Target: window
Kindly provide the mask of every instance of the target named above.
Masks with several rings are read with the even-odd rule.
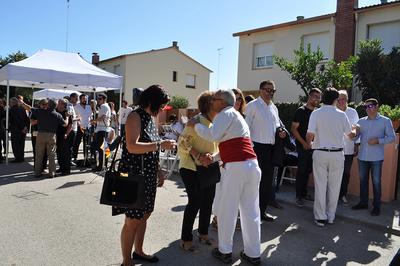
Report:
[[[192,74],[186,74],[186,88],[195,88],[196,76]]]
[[[329,32],[325,32],[321,33],[317,33],[315,34],[305,35],[303,37],[303,45],[306,50],[309,43],[311,47],[311,51],[315,52],[318,48],[318,46],[321,52],[322,52],[324,56],[324,60],[327,60],[329,57],[329,46],[330,48],[329,39]]]
[[[254,47],[254,54],[253,67],[256,68],[260,68],[271,67],[273,64],[273,42],[266,42],[268,43],[263,43],[255,44]]]
[[[114,65],[113,68],[113,73],[117,75],[120,75],[121,73],[121,69],[120,65]]]
[[[373,24],[368,26],[368,39],[379,39],[383,42],[382,43],[381,45],[383,49],[385,54],[391,53],[392,47],[400,45],[400,21],[396,21],[394,22],[383,23],[377,24]]]
[[[173,71],[173,79],[172,77],[173,82],[177,82],[177,71]]]

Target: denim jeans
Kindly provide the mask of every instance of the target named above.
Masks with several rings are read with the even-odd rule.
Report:
[[[359,160],[359,164],[360,186],[360,197],[361,203],[368,204],[369,182],[369,175],[371,171],[371,173],[373,188],[373,207],[379,209],[380,209],[381,197],[381,179],[382,165],[383,161],[365,161]]]

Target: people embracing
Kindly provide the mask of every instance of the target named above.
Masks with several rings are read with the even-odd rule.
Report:
[[[233,238],[239,208],[240,212],[242,233],[244,249],[240,254],[241,258],[253,264],[261,264],[260,255],[261,251],[260,242],[260,222],[259,195],[258,191],[261,177],[261,172],[258,166],[257,158],[252,146],[249,127],[240,113],[234,109],[235,99],[234,93],[230,90],[218,90],[212,98],[212,107],[214,111],[218,113],[213,121],[213,124],[209,127],[202,124],[197,120],[191,120],[186,126],[194,126],[196,133],[204,139],[219,143],[219,150],[222,163],[221,169],[220,193],[216,208],[218,219],[218,247],[212,250],[212,255],[216,258],[225,263],[232,263],[232,258]]]
[[[151,263],[155,263],[160,260],[154,255],[147,255],[143,249],[143,244],[147,225],[147,221],[154,209],[155,198],[157,186],[162,186],[164,181],[164,176],[159,168],[159,153],[161,149],[171,150],[176,146],[176,142],[172,140],[161,140],[156,128],[154,118],[163,108],[168,103],[169,98],[163,87],[159,85],[153,85],[143,91],[139,101],[139,107],[129,114],[125,126],[125,137],[123,140],[121,161],[119,171],[127,173],[138,173],[143,171],[145,178],[145,191],[144,208],[140,209],[132,209],[116,207],[112,208],[112,215],[125,214],[125,221],[121,233],[121,246],[124,266],[132,266],[136,260]],[[142,170],[142,159],[145,166]],[[134,253],[131,252],[134,244]]]
[[[216,160],[218,152],[218,143],[201,138],[192,127],[185,127],[179,139],[178,146],[178,153],[180,158],[179,167],[179,171],[186,189],[188,197],[188,203],[185,209],[183,217],[181,237],[182,242],[181,247],[185,250],[193,252],[197,250],[194,245],[192,232],[194,222],[199,212],[198,240],[202,243],[212,245],[212,240],[208,238],[208,232],[213,202],[215,194],[215,184],[203,185],[197,173],[197,165],[202,165],[208,167],[212,162]],[[211,126],[213,120],[216,114],[212,107],[212,102],[213,92],[206,92],[201,94],[197,101],[200,114],[195,117],[203,125],[207,127]]]

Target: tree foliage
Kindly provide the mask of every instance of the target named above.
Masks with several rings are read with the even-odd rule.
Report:
[[[16,51],[18,52],[12,53],[10,54],[5,57],[4,58],[0,56],[0,68],[4,67],[6,64],[11,63],[17,62],[27,58],[27,57],[26,53],[20,51]]]
[[[274,61],[282,70],[287,72],[292,80],[296,81],[304,93],[304,96],[299,99],[304,100],[308,96],[308,92],[313,88],[319,88],[323,90],[329,86],[333,86],[339,89],[349,89],[352,85],[353,75],[352,70],[356,61],[356,57],[350,57],[348,60],[338,63],[333,60],[324,61],[324,55],[318,47],[317,51],[312,51],[309,43],[305,50],[303,43],[300,43],[299,49],[293,51],[294,55],[294,60],[292,61],[282,57],[274,56]]]
[[[384,55],[380,40],[375,39],[373,40],[360,41],[359,45],[360,49],[357,55],[359,59],[355,66],[356,82],[357,86],[361,89],[364,100],[368,98],[377,98],[382,104],[386,104],[393,106],[400,103],[400,47],[393,47],[391,51],[388,55]]]
[[[189,104],[189,100],[185,97],[176,95],[172,97],[172,98],[168,104],[174,108],[175,109],[182,109],[187,108]]]

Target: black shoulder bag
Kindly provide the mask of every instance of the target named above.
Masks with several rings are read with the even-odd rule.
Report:
[[[112,206],[129,208],[134,209],[139,209],[144,208],[144,199],[145,201],[144,192],[145,191],[144,184],[143,163],[143,155],[142,158],[141,172],[138,174],[125,173],[121,173],[115,169],[116,163],[121,160],[116,160],[116,157],[119,145],[118,145],[116,150],[111,164],[108,170],[106,171],[103,185],[100,200],[100,204],[110,205]]]

